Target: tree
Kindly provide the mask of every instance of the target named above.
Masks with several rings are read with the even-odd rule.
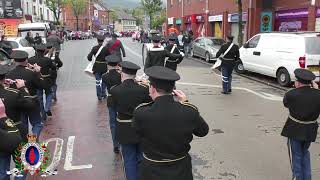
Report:
[[[141,4],[145,12],[146,12],[150,19],[150,30],[152,27],[152,25],[154,21],[153,18],[156,13],[161,11],[162,9],[162,0],[141,0]]]
[[[160,29],[165,21],[166,21],[166,11],[164,8],[159,14],[153,21],[152,24],[152,28],[156,29]]]
[[[79,17],[85,13],[86,8],[87,4],[86,0],[68,0],[68,3],[71,7],[73,11],[74,16],[75,16],[76,20],[77,32],[79,29]]]
[[[67,0],[47,0],[45,1],[46,5],[51,12],[52,10],[55,20],[56,24],[59,25],[60,25],[60,16],[62,11],[62,7],[67,3]]]
[[[145,13],[143,8],[141,7],[139,7],[131,10],[133,11],[131,12],[132,16],[136,19],[137,26],[141,26],[143,23]]]
[[[238,40],[239,46],[241,46],[243,42],[243,32],[242,34],[243,26],[242,15],[243,11],[242,6],[242,0],[235,0],[236,4],[237,2],[238,10],[238,14],[239,18],[238,23],[239,30],[238,31]]]

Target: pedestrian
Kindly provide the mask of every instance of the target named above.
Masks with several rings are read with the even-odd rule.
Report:
[[[95,62],[92,70],[95,76],[96,80],[96,91],[98,100],[100,101],[103,99],[101,98],[106,98],[106,85],[102,80],[102,76],[106,71],[107,73],[107,64],[105,58],[106,56],[110,55],[110,53],[106,46],[105,48],[103,45],[105,38],[105,37],[101,35],[98,35],[97,37],[98,45],[94,46],[86,58],[90,61],[92,61],[93,56],[95,58]]]
[[[58,70],[63,66],[63,62],[58,58],[55,57],[52,59],[54,51],[54,49],[51,43],[48,43],[46,44],[47,50],[45,53],[45,56],[51,59],[55,65],[56,66],[56,70],[51,71],[51,77],[53,81],[53,84],[51,88],[52,90],[52,98],[56,103],[57,99],[57,89],[58,87],[56,82],[57,78]]]
[[[191,35],[190,33],[191,31],[187,32],[186,32],[183,37],[182,40],[182,41],[184,45],[184,51],[186,58],[188,58],[191,48],[191,44],[192,40],[193,40]]]
[[[118,37],[118,35],[114,33],[110,36],[112,36],[112,39],[108,42],[106,46],[110,53],[113,54],[117,55],[120,59],[122,62],[122,57],[126,57],[126,54],[123,46],[120,40],[116,38]]]
[[[34,39],[35,46],[36,45],[42,44],[42,37],[38,34],[40,33],[36,33],[36,35]]]
[[[110,91],[111,88],[121,84],[121,75],[119,71],[119,68],[118,63],[120,63],[120,59],[118,56],[114,55],[110,55],[106,57],[106,58],[108,66],[108,72],[104,74],[103,73],[102,80],[106,85],[108,91],[107,104],[109,115],[109,123],[112,137],[113,147],[114,153],[118,154],[119,152],[119,144],[115,137],[116,129],[116,123],[117,113],[116,109],[111,92]]]
[[[178,36],[178,40],[179,44],[177,45],[179,45],[179,49],[184,49],[183,38],[183,36],[184,32],[182,31],[180,31],[180,34]]]
[[[173,90],[175,86],[175,82],[181,77],[174,71],[165,67],[157,66],[146,69],[145,73],[149,76],[150,85],[149,93],[154,102],[137,106],[134,112],[134,117],[133,126],[136,131],[143,154],[143,159],[139,167],[139,180],[193,180],[191,158],[188,154],[193,135],[200,137],[207,136],[209,129],[208,125],[202,118],[196,106],[189,103],[185,94],[179,90]]]
[[[27,32],[27,34],[25,38],[29,43],[32,47],[34,44],[34,40],[33,36],[31,32]]]
[[[154,35],[153,38],[153,47],[148,50],[145,65],[145,69],[146,69],[153,66],[164,66],[165,64],[166,58],[168,57],[172,60],[176,60],[180,58],[183,58],[184,54],[183,53],[177,54],[171,53],[165,49],[164,48],[161,44],[160,41],[161,41],[161,37],[158,35]]]
[[[32,99],[32,101],[36,104],[36,108],[32,111],[27,112],[23,112],[22,117],[22,122],[27,128],[29,124],[29,121],[32,126],[32,133],[36,135],[39,138],[43,125],[42,120],[40,107],[40,103],[37,94],[37,90],[42,89],[43,89],[43,87],[41,81],[42,81],[40,75],[40,68],[41,67],[36,64],[32,66],[32,65],[28,64],[28,55],[25,51],[17,50],[11,54],[11,56],[14,60],[16,67],[12,70],[6,75],[6,78],[14,80],[19,79],[23,79],[25,82],[26,87],[30,95],[25,97]]]
[[[148,91],[148,87],[138,83],[135,80],[137,71],[141,68],[132,62],[126,61],[120,62],[121,70],[121,79],[122,83],[115,87],[111,88],[110,92],[111,92],[115,105],[117,112],[116,135],[116,140],[120,143],[122,156],[124,161],[125,172],[127,180],[138,180],[137,175],[138,165],[142,158],[137,136],[131,124],[133,116],[133,111],[139,104],[149,102],[151,101]]]
[[[312,72],[306,69],[296,69],[294,72],[296,78],[295,85],[296,88],[289,91],[284,95],[283,102],[284,106],[289,109],[289,115],[285,124],[282,131],[281,135],[288,138],[288,147],[292,172],[292,180],[311,180],[311,171],[310,154],[309,149],[311,142],[315,142],[317,136],[318,124],[317,119],[319,118],[320,108],[320,92],[317,85],[313,81],[316,77]]]
[[[0,135],[1,139],[0,144],[0,179],[3,180],[10,180],[10,175],[8,175],[8,171],[10,171],[11,157],[12,156],[14,152],[12,151],[16,150],[19,144],[22,143],[22,139],[19,133],[19,131],[16,127],[14,122],[6,115],[7,110],[6,106],[3,101],[4,100],[0,100]],[[13,179],[18,180],[25,180],[27,176],[24,176],[20,177],[16,177]],[[15,158],[13,155],[13,160],[15,160]]]
[[[220,92],[223,94],[230,94],[232,91],[232,85],[231,87],[232,79],[232,74],[236,61],[240,59],[239,46],[235,44],[233,44],[233,36],[227,36],[227,43],[223,44],[219,50],[216,54],[216,58],[219,58],[221,61],[221,67],[222,85],[222,89],[224,89]]]
[[[177,38],[175,34],[171,34],[169,37],[169,44],[165,49],[169,52],[175,54],[180,54],[180,50],[178,49],[178,45],[176,43]],[[181,57],[177,59],[169,58],[166,60],[165,61],[165,67],[167,67],[175,71],[177,70],[177,65],[181,63],[183,59],[183,57]]]
[[[37,92],[40,104],[40,106],[42,114],[43,121],[47,120],[47,116],[52,116],[51,108],[53,97],[52,87],[54,84],[54,77],[52,77],[52,73],[54,70],[55,72],[57,67],[51,59],[47,57],[45,57],[45,52],[47,49],[46,45],[40,44],[35,46],[35,50],[36,48],[36,55],[28,60],[29,63],[33,65],[36,64],[40,66],[41,67],[40,74],[42,78],[42,81],[41,81],[43,89],[38,89],[38,92]]]
[[[51,43],[52,45],[55,49],[55,57],[60,59],[59,54],[60,56],[61,46],[62,42],[63,44],[63,40],[58,36],[56,31],[51,31],[50,37],[49,35],[47,38],[47,43]]]
[[[9,56],[11,54],[13,50],[11,49],[13,49],[10,43],[10,42],[7,41],[7,37],[4,35],[2,35],[1,38],[0,44],[0,48],[1,48],[6,52],[7,52]]]

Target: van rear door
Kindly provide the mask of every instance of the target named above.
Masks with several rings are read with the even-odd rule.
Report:
[[[319,50],[320,44],[320,36],[315,36],[311,37],[305,37],[305,49],[306,53],[305,64],[305,68],[306,68],[314,72],[316,76],[318,76],[319,77],[320,73],[320,48]],[[317,79],[319,82],[319,78],[318,78]]]

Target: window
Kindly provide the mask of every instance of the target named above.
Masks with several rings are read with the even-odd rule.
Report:
[[[173,1],[175,0],[170,0],[170,6],[173,6]]]
[[[37,7],[33,6],[33,15],[37,15],[36,12],[36,8]]]
[[[319,55],[320,53],[319,49],[320,45],[320,37],[306,37],[305,39],[306,49],[306,53],[310,54],[314,54],[312,55],[316,54]]]
[[[254,37],[248,42],[247,47],[250,48],[256,48],[258,44],[260,39],[260,35]]]
[[[23,38],[21,40],[20,38],[19,44],[20,42],[21,46],[26,47],[31,47],[31,46],[27,40]]]
[[[14,49],[20,48],[19,47],[19,46],[17,42],[13,41],[8,41],[8,44]]]
[[[49,9],[47,9],[47,20],[50,20],[49,16],[50,14]]]
[[[26,6],[27,10],[27,14],[29,14],[29,3],[27,2],[26,4],[27,8]]]
[[[39,0],[39,2],[41,5],[43,1],[41,0]]]

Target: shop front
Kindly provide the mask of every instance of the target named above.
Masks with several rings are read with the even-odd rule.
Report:
[[[191,16],[188,16],[184,17],[185,21],[184,19],[185,27],[186,27],[185,31],[191,31],[192,29],[192,17]]]
[[[205,27],[204,22],[205,24],[205,19],[203,15],[196,15],[195,18],[196,16],[196,21],[195,19],[196,25],[196,34],[195,32],[196,37],[202,36],[201,37],[205,36]]]
[[[239,17],[238,13],[233,13],[235,14],[228,14],[228,21],[230,24],[231,30],[231,34],[234,38],[234,42],[237,43],[238,43],[239,29]],[[248,16],[247,12],[244,12],[242,15],[242,20],[243,24],[242,29],[243,37],[243,41],[246,41],[247,37],[247,22]]]
[[[316,32],[320,32],[320,8],[317,9],[316,17],[315,30]]]
[[[275,14],[275,25],[274,30],[277,31],[288,32],[307,31],[308,27],[308,10],[307,8],[303,8],[301,9],[295,9],[289,10],[277,11]]]
[[[223,33],[222,26],[223,19],[223,15],[216,15],[214,16],[209,16],[208,19],[209,24],[211,27],[212,32],[210,32],[210,36],[211,35],[214,37],[222,38]]]

